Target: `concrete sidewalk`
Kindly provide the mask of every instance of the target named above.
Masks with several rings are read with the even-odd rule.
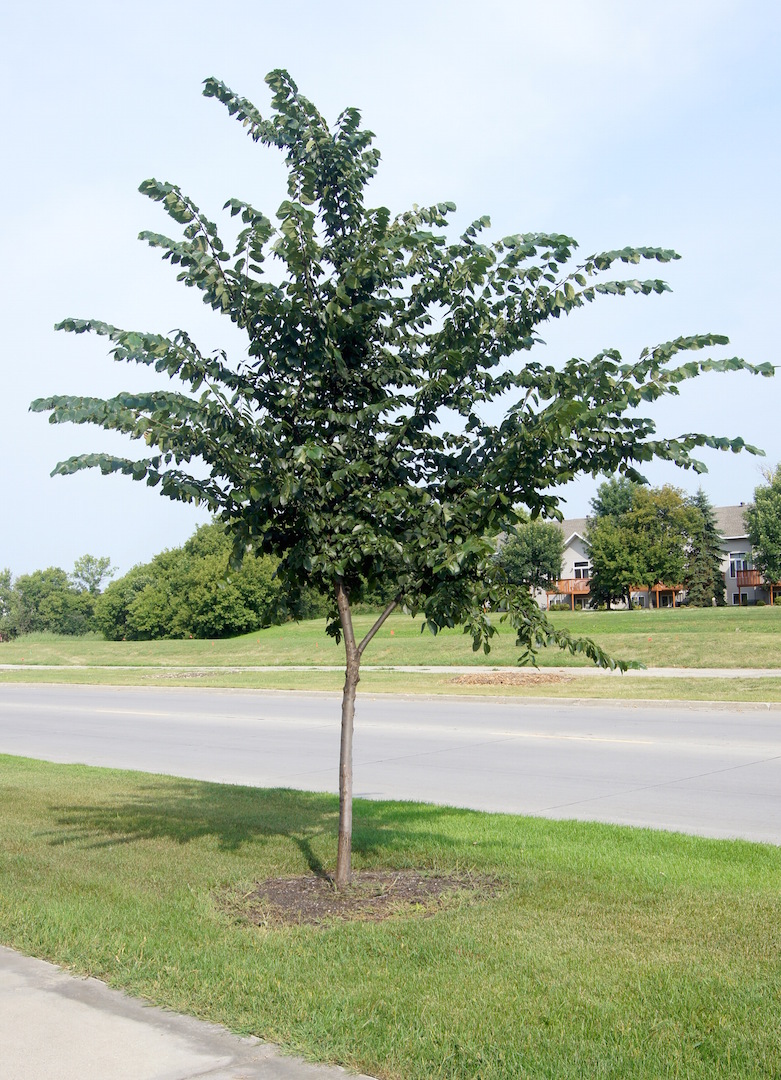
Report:
[[[241,1038],[220,1027],[153,1007],[110,988],[97,979],[73,977],[53,965],[0,947],[0,1075],[6,1080],[214,1080],[344,1080],[353,1075],[338,1067],[316,1066],[281,1054],[274,1046],[252,1038]]]
[[[543,666],[539,668],[515,665],[492,665],[480,663],[468,665],[383,665],[361,664],[361,672],[396,672],[408,674],[438,674],[451,675],[512,672],[527,673],[542,673],[580,677],[595,676],[614,677],[722,679],[727,678],[781,678],[781,668],[699,668],[655,667],[630,669],[625,672],[592,666],[573,667],[569,666]],[[151,674],[174,672],[220,674],[308,672],[344,672],[344,665],[269,665],[261,666],[167,665],[163,666],[145,665],[92,665],[0,664],[0,671],[140,671]]]

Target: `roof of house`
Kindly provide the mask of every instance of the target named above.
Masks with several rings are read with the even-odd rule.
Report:
[[[567,519],[559,522],[553,522],[563,531],[565,543],[570,540],[573,535],[577,534],[582,537],[585,536],[587,521],[586,517]]]
[[[713,508],[719,534],[723,537],[747,537],[747,529],[744,514],[746,508],[744,504],[733,506],[719,507]]]
[[[744,516],[745,504],[733,505],[735,506],[714,507],[714,514],[719,535],[724,538],[735,538],[748,536]],[[556,523],[564,535],[565,543],[569,541],[573,535],[585,536],[588,518],[584,517],[565,519]]]

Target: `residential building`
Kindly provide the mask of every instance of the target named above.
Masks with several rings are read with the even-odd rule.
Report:
[[[753,565],[751,545],[744,516],[745,503],[734,506],[716,507],[714,513],[719,534],[725,583],[725,598],[728,605],[753,604],[758,600],[769,601],[770,589]],[[561,577],[547,593],[539,592],[537,598],[542,606],[549,606],[553,602],[574,608],[588,605],[591,564],[586,536],[588,518],[572,518],[558,523],[564,535],[564,550]],[[651,590],[637,589],[631,591],[632,602],[642,606],[675,606],[686,598],[683,588],[672,588],[673,583],[660,583]]]
[[[725,575],[725,597],[727,604],[754,603],[759,599],[766,600],[767,589],[762,586],[760,573],[753,568],[751,543],[748,537],[744,514],[745,505],[713,508],[720,537],[722,554],[722,569]]]

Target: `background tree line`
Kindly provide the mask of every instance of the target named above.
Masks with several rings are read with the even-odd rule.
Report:
[[[78,559],[71,574],[56,566],[14,578],[10,570],[0,571],[0,637],[9,638],[34,631],[73,635],[95,632],[110,640],[147,640],[169,638],[218,638],[235,636],[290,619],[326,617],[329,599],[314,589],[304,589],[292,597],[276,574],[279,559],[266,555],[246,557],[239,568],[231,567],[232,544],[222,523],[201,526],[183,546],[163,551],[149,562],[138,565],[103,589],[104,583],[115,574],[108,558],[86,555]],[[384,592],[368,589],[365,600],[370,608],[388,603]]]
[[[58,567],[51,567],[14,578],[9,568],[0,571],[0,639],[12,638],[20,634],[44,631],[72,635],[83,634],[95,629],[96,608],[102,583],[114,573],[108,558],[85,555],[77,559],[71,574]]]
[[[231,637],[284,621],[288,618],[310,618],[325,614],[327,605],[324,599],[312,590],[302,593],[293,603],[276,574],[279,560],[267,555],[246,557],[238,569],[230,565],[232,545],[222,524],[216,522],[202,527],[180,548],[165,550],[148,563],[136,566],[121,578],[110,584],[97,603],[95,615],[96,628],[109,640],[143,640],[186,637],[203,638]]]

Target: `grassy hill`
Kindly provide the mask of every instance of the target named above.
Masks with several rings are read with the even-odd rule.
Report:
[[[612,654],[653,667],[781,668],[781,606],[758,608],[686,609],[629,612],[557,613],[551,616],[553,624],[593,638]],[[0,643],[0,664],[168,667],[326,666],[343,665],[343,649],[325,636],[323,619],[268,628],[237,638],[217,641],[173,640],[145,642],[108,642],[93,636],[78,638],[50,635],[29,635],[12,642]],[[387,621],[365,654],[364,663],[371,666],[408,665],[451,666],[469,664],[487,667],[516,664],[517,654],[512,633],[497,620],[499,631],[489,655],[472,652],[471,640],[459,631],[445,631],[436,636],[421,631],[421,621],[397,612]],[[588,666],[581,657],[572,657],[553,648],[540,652],[538,666]],[[372,624],[375,616],[361,613],[354,619],[359,637]]]

